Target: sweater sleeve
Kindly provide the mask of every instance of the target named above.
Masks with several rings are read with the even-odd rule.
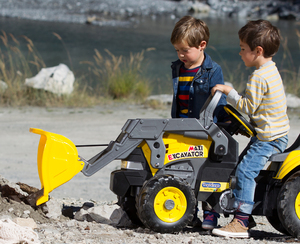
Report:
[[[262,98],[266,88],[265,86],[265,82],[263,78],[254,73],[250,78],[245,91],[245,96],[242,96],[238,94],[236,90],[233,89],[229,92],[227,100],[230,103],[239,111],[240,111],[248,115],[253,115],[262,102]]]

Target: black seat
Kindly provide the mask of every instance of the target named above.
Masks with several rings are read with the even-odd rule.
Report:
[[[284,151],[285,152],[290,152],[294,150],[300,146],[300,133],[297,138],[291,146]]]

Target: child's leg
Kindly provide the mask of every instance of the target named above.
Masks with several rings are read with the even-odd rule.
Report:
[[[248,227],[249,221],[249,216],[252,211],[254,202],[254,195],[256,184],[255,179],[263,168],[271,155],[275,153],[279,153],[284,151],[287,145],[287,136],[285,136],[270,142],[266,142],[260,141],[256,138],[252,138],[250,143],[252,143],[249,149],[238,166],[236,171],[237,181],[237,185],[233,192],[234,192],[235,196],[235,206],[237,210],[236,216],[232,222],[226,226],[220,229],[214,229],[212,233],[219,236],[245,238],[249,238]]]
[[[269,142],[260,141],[255,137],[252,138],[250,143],[252,143],[249,149],[238,166],[236,171],[237,181],[237,185],[233,192],[235,196],[235,206],[239,211],[247,214],[251,214],[253,208],[254,200],[254,196],[256,184],[255,179],[258,175],[261,170],[263,169],[269,158],[272,154],[277,153],[283,152],[285,150],[287,143],[287,135],[276,140]]]

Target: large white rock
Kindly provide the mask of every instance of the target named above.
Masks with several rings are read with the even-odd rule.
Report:
[[[291,94],[286,94],[287,106],[287,107],[292,108],[299,108],[300,106],[300,98],[295,95]]]
[[[73,84],[75,80],[75,78],[73,72],[64,64],[59,64],[58,66],[47,68],[42,68],[40,72],[35,76],[34,77],[25,79],[25,85],[38,89],[43,89],[50,92],[61,95],[62,94],[71,94],[73,90]]]
[[[0,80],[0,94],[5,92],[5,91],[8,87],[8,86],[4,81]]]

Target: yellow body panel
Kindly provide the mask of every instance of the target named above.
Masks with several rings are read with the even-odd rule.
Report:
[[[30,128],[30,132],[42,135],[41,136],[39,144],[38,149],[37,163],[39,176],[41,183],[41,187],[44,191],[43,195],[37,200],[36,205],[39,205],[49,200],[48,194],[54,189],[70,180],[78,173],[83,169],[84,163],[80,160],[75,144],[67,138],[61,135],[60,135],[34,128]]]
[[[295,168],[299,166],[300,166],[300,151],[298,150],[296,150],[289,153],[289,154],[281,166],[276,176],[274,177],[277,179],[282,179],[288,174]]]
[[[204,140],[186,137],[182,135],[165,133],[163,137],[163,141],[165,145],[166,149],[164,164],[167,164],[176,160],[186,158],[184,159],[191,158],[207,158],[208,156],[209,149],[211,145],[212,141],[210,140]],[[158,171],[151,166],[151,151],[146,142],[144,142],[140,145],[143,151],[150,168],[153,175]]]
[[[154,176],[158,169],[153,168],[150,162],[151,162],[151,151],[149,147],[145,141],[143,141],[140,145],[140,146],[142,149],[144,153],[144,155],[150,168],[152,175]]]

